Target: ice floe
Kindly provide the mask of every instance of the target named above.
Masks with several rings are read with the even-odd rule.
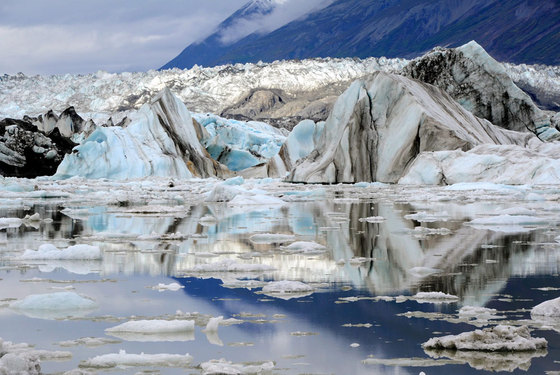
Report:
[[[273,362],[263,362],[259,364],[251,364],[233,363],[224,359],[220,359],[218,360],[212,360],[201,363],[200,366],[204,375],[230,375],[253,374],[271,374],[275,366]]]
[[[262,287],[262,293],[275,297],[288,300],[288,299],[304,297],[312,294],[316,290],[311,286],[307,284],[297,281],[293,281],[284,280],[278,281],[271,282]]]
[[[113,353],[97,356],[81,362],[79,367],[101,369],[118,367],[119,366],[153,366],[176,367],[188,367],[194,358],[188,354],[183,355],[177,354],[169,354],[165,353],[159,354],[147,354],[143,353],[139,354],[130,354],[123,350],[118,353]]]
[[[98,304],[93,300],[73,292],[58,292],[54,293],[29,295],[23,299],[11,303],[9,308],[22,313],[31,317],[46,319],[56,319],[79,316],[83,316],[87,314],[98,307]]]
[[[157,283],[159,284],[150,288],[161,292],[166,291],[177,291],[184,288],[184,286],[174,282],[174,283],[167,284],[161,283]]]
[[[424,349],[446,349],[465,350],[488,351],[530,351],[547,348],[547,340],[543,338],[532,338],[528,326],[522,326],[518,327],[502,325],[469,332],[464,332],[460,334],[432,338],[422,345]]]
[[[195,322],[192,320],[161,320],[155,319],[153,320],[139,320],[129,321],[105,330],[108,334],[128,341],[140,341],[144,342],[165,341],[189,341],[194,340],[194,334]]]
[[[420,292],[411,297],[411,298],[421,303],[448,303],[457,302],[459,299],[459,297],[441,292]]]
[[[38,251],[30,250],[26,250],[20,258],[22,260],[98,260],[102,258],[102,254],[99,247],[85,244],[75,245],[69,247],[65,249],[59,249],[51,244],[44,244],[39,246]]]

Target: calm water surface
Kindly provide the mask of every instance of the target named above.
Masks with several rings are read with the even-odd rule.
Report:
[[[119,204],[100,204],[75,198],[42,197],[16,202],[0,199],[0,217],[21,217],[36,212],[48,221],[0,230],[0,337],[5,340],[30,343],[39,349],[71,351],[71,360],[41,362],[43,373],[60,373],[77,368],[83,360],[124,349],[128,353],[190,353],[194,358],[190,368],[150,367],[83,369],[98,373],[201,373],[200,362],[223,358],[236,363],[274,361],[274,374],[414,374],[467,374],[494,371],[539,374],[560,370],[560,329],[541,328],[542,324],[530,320],[530,309],[538,303],[560,296],[560,248],[554,239],[558,235],[556,201],[522,203],[551,219],[543,225],[510,228],[504,231],[467,225],[473,218],[521,205],[518,201],[506,197],[464,201],[464,195],[449,200],[412,202],[375,191],[356,195],[354,189],[326,188],[325,196],[296,190],[273,191],[288,202],[282,206],[230,207],[227,203],[179,202],[167,198],[159,201],[124,201]],[[545,337],[549,344],[547,351],[532,353],[462,355],[458,353],[426,352],[420,345],[432,337],[468,331],[499,323],[530,325],[533,337]],[[97,309],[71,312],[58,316],[45,312],[17,312],[8,305],[31,294],[54,293],[64,288],[97,301]],[[132,319],[188,319],[198,322],[194,333],[172,338],[160,335],[136,338],[111,336],[104,330]],[[22,262],[18,258],[25,249],[35,249],[48,242],[61,248],[84,243],[100,246],[104,258],[99,261],[50,261]],[[288,300],[263,294],[260,287],[273,280],[298,280],[313,286],[316,292]],[[459,319],[458,310],[465,305],[498,309],[495,319],[480,325]],[[222,272],[200,267],[225,261],[272,267],[261,272]],[[312,241],[326,246],[326,252],[312,253],[292,253],[283,247],[294,241]],[[420,291],[438,291],[458,296],[454,302],[434,303],[409,298]],[[113,338],[113,342],[95,347],[81,345],[62,347],[58,343],[85,337]],[[239,324],[220,326],[217,335],[203,331],[209,317],[239,318]],[[290,241],[254,241],[253,234],[293,234]],[[185,287],[177,291],[158,291],[151,287],[175,282]],[[363,217],[381,217],[380,222],[366,222]]]

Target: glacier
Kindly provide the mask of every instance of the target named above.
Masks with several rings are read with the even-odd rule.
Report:
[[[558,178],[551,153],[529,141],[533,133],[542,140],[553,141],[560,136],[555,127],[560,115],[537,108],[528,95],[517,87],[508,71],[515,68],[518,80],[520,69],[526,69],[523,78],[540,70],[534,67],[505,66],[492,59],[475,41],[454,49],[437,48],[416,60],[374,58],[368,59],[319,59],[252,64],[156,72],[43,77],[3,76],[0,95],[12,95],[0,108],[2,114],[19,114],[23,105],[29,115],[24,120],[45,134],[58,133],[67,140],[81,143],[61,161],[55,175],[56,179],[78,176],[89,178],[131,179],[152,176],[184,178],[227,178],[238,175],[248,178],[286,178],[291,182],[330,183],[383,182],[409,184],[448,184],[477,181],[501,183],[554,183]],[[257,115],[268,100],[274,108],[269,114],[295,122],[303,112],[311,116],[311,107],[328,116],[324,121],[302,120],[290,131],[258,121],[225,118],[218,113]],[[523,173],[523,178],[514,178],[521,163],[515,155],[530,155],[535,173]],[[6,146],[3,160],[22,165],[24,157]],[[41,157],[57,155],[57,163],[68,150],[54,151],[34,145]],[[67,89],[53,98],[46,90],[46,83]],[[556,69],[542,68],[550,82],[556,83]],[[58,117],[52,110],[71,103],[76,107],[67,107]],[[41,107],[42,100],[49,101],[52,109]],[[532,79],[533,87],[544,80]]]

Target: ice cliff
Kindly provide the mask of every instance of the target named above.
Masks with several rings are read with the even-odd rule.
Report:
[[[90,178],[111,178],[116,179],[137,178],[149,176],[173,176],[187,178],[196,177],[227,176],[228,168],[213,160],[198,139],[203,136],[201,127],[193,121],[190,113],[182,102],[166,88],[161,92],[148,104],[129,116],[130,124],[126,127],[99,127],[60,164],[55,177],[60,178],[75,176]]]
[[[466,151],[480,144],[510,144],[525,145],[532,135],[505,130],[475,116],[463,108],[447,94],[436,87],[398,75],[376,72],[367,81],[361,80],[353,83],[350,87],[337,101],[326,123],[322,138],[314,151],[291,171],[287,179],[292,182],[327,183],[370,181],[397,182],[415,158],[422,152],[459,149]]]

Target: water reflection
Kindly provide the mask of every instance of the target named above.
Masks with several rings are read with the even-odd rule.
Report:
[[[341,193],[337,199],[295,201],[283,206],[232,207],[224,203],[170,206],[165,204],[93,206],[53,204],[1,209],[0,217],[20,217],[39,211],[43,220],[39,225],[3,229],[4,239],[0,238],[0,260],[3,266],[15,268],[24,266],[17,258],[26,248],[35,249],[47,241],[61,248],[77,243],[96,244],[103,250],[102,262],[36,261],[37,273],[71,273],[70,277],[88,274],[104,277],[124,275],[131,285],[154,285],[152,278],[170,275],[186,287],[174,295],[136,300],[123,281],[90,294],[99,300],[110,299],[129,316],[138,313],[139,306],[175,306],[182,302],[190,308],[230,317],[246,312],[257,312],[265,317],[246,320],[243,325],[204,333],[186,337],[131,337],[119,336],[127,345],[144,350],[140,343],[195,340],[190,350],[202,361],[211,346],[222,345],[225,351],[233,343],[265,342],[268,348],[255,350],[256,355],[307,355],[300,362],[313,361],[313,371],[344,373],[396,372],[391,369],[362,366],[362,361],[372,354],[377,358],[421,357],[445,358],[477,368],[493,371],[527,370],[532,363],[547,354],[538,352],[515,357],[456,353],[424,352],[418,344],[438,332],[471,329],[466,323],[435,322],[398,315],[410,310],[455,313],[459,305],[419,305],[416,301],[367,300],[339,304],[345,297],[413,294],[419,291],[439,291],[459,296],[459,304],[483,306],[495,300],[496,293],[505,293],[513,276],[552,275],[559,271],[560,257],[551,228],[533,228],[520,234],[475,229],[465,224],[481,213],[494,209],[491,203],[454,204],[449,202],[427,207],[423,204],[391,201],[383,199],[356,200]],[[303,298],[284,300],[260,294],[259,290],[268,280],[299,280],[312,285],[316,292]],[[266,233],[292,235],[296,240],[316,242],[327,247],[324,253],[291,253],[277,240],[254,242],[250,236]],[[305,366],[297,367],[291,358],[277,364],[292,369],[290,373],[307,372]],[[422,221],[420,216],[407,216],[424,210],[436,215],[436,221]],[[230,350],[227,359],[243,361],[247,353]],[[116,314],[108,302],[99,312]],[[212,265],[237,265],[227,272]],[[375,223],[361,220],[373,216],[384,218]],[[134,294],[146,293],[147,287],[135,287]],[[310,332],[318,335],[290,335],[295,332]],[[464,365],[458,373],[469,373],[470,368]],[[87,334],[100,336],[99,330]],[[361,347],[350,348],[357,341]],[[343,353],[342,361],[335,353]],[[419,373],[398,370],[399,373]],[[447,373],[434,370],[429,373]],[[134,308],[128,306],[134,300]]]
[[[23,226],[4,230],[7,240],[0,247],[6,253],[36,247],[48,239],[60,246],[85,242],[99,245],[104,253],[103,262],[38,262],[43,273],[60,267],[74,273],[135,274],[186,276],[197,273],[201,265],[210,265],[224,261],[263,266],[263,272],[240,273],[215,271],[201,276],[218,277],[230,283],[241,278],[256,278],[301,280],[310,283],[348,283],[377,295],[405,293],[426,290],[440,291],[458,296],[466,304],[483,305],[512,275],[556,272],[560,263],[560,254],[556,246],[544,246],[551,236],[545,229],[516,234],[474,229],[464,224],[472,219],[474,211],[484,209],[467,205],[446,207],[445,221],[421,222],[406,218],[408,214],[421,211],[425,207],[416,207],[412,204],[377,203],[340,203],[331,200],[296,203],[281,207],[232,208],[224,204],[195,205],[165,212],[164,216],[155,215],[148,209],[81,207],[63,210],[58,206],[36,206],[29,210],[3,210],[0,216],[20,217],[30,212],[40,212],[43,218],[49,218],[53,222],[41,222],[38,228]],[[256,233],[293,234],[297,240],[312,241],[326,246],[327,252],[318,254],[285,252],[280,243],[256,243],[249,238]],[[373,216],[384,218],[381,222],[368,222],[360,219]]]

